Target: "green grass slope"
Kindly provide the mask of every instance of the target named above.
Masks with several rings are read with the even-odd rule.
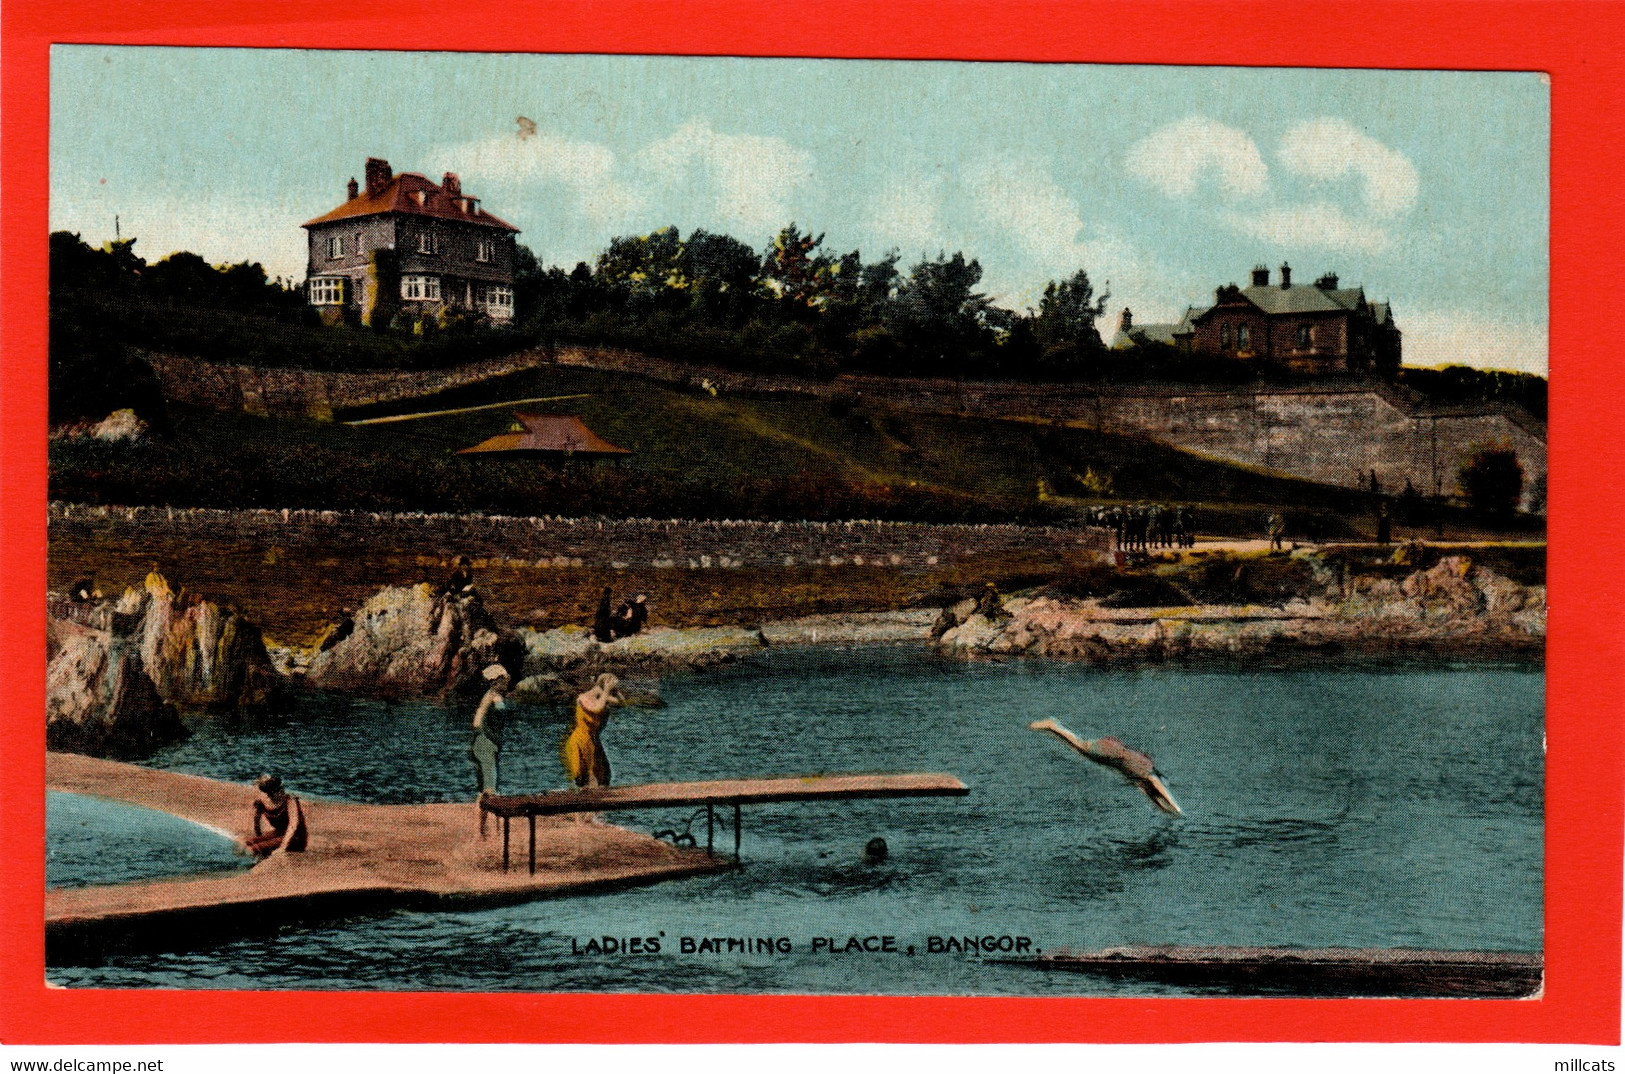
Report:
[[[923,413],[872,401],[792,395],[716,397],[615,373],[547,367],[370,413],[438,410],[552,395],[584,394],[584,398],[367,426],[173,408],[173,435],[131,446],[60,440],[51,446],[51,495],[69,501],[227,507],[255,506],[604,516],[917,519],[931,521],[1060,520],[1087,503],[1154,501],[1201,504],[1205,531],[1256,533],[1266,511],[1286,508],[1328,536],[1351,532],[1343,519],[1369,516],[1369,503],[1357,492],[1280,477],[1195,456],[1149,440],[1023,419],[987,419]],[[456,455],[456,451],[511,429],[514,409],[579,415],[592,430],[633,453],[617,464]]]

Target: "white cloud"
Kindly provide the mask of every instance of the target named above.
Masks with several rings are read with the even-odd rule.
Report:
[[[1081,237],[1085,226],[1078,204],[1067,195],[1040,165],[1009,158],[989,158],[968,169],[964,176],[981,216],[1013,236],[1043,272],[1069,273],[1082,265],[1086,249]]]
[[[1360,178],[1365,205],[1378,216],[1392,217],[1409,210],[1415,205],[1420,190],[1417,170],[1405,156],[1363,133],[1343,119],[1321,118],[1297,124],[1284,135],[1279,152],[1280,161],[1290,172],[1323,182],[1340,179],[1352,173]]]
[[[719,133],[703,120],[693,120],[679,127],[672,135],[644,149],[637,158],[642,167],[669,180],[698,173],[711,181],[716,189],[716,211],[723,221],[757,232],[772,232],[792,221],[791,198],[798,188],[810,182],[814,168],[811,154],[778,137]]]
[[[867,228],[880,238],[884,246],[897,248],[904,253],[905,258],[946,246],[948,242],[942,219],[943,179],[939,176],[894,177],[882,188]]]
[[[1406,365],[1427,366],[1451,364],[1519,371],[1546,375],[1548,366],[1548,331],[1546,323],[1495,318],[1474,312],[1458,310],[1436,310],[1407,313],[1402,309],[1395,309],[1394,317],[1403,334],[1403,360]]]
[[[628,221],[646,206],[649,198],[637,185],[625,181],[618,173],[616,154],[605,145],[574,140],[543,131],[526,136],[514,135],[499,136],[438,148],[429,155],[442,163],[445,170],[455,171],[480,187],[558,184],[570,190],[578,210],[598,225]]]
[[[1171,197],[1183,197],[1193,195],[1205,174],[1213,172],[1222,191],[1231,198],[1262,194],[1268,186],[1268,169],[1256,144],[1245,132],[1201,116],[1192,116],[1160,128],[1130,148],[1125,161],[1129,172]]]
[[[1036,308],[1048,280],[1069,278],[1079,268],[1085,269],[1098,294],[1111,291],[1110,305],[1100,324],[1108,334],[1124,301],[1141,304],[1136,308],[1167,305],[1171,272],[1151,259],[1131,240],[1095,231],[1085,223],[1082,209],[1039,164],[1007,158],[989,158],[967,170],[964,178],[980,216],[1014,238],[1028,258],[1014,279],[1002,280],[996,266],[990,266],[988,288],[1003,305],[1013,309]]]
[[[1353,219],[1336,206],[1325,202],[1297,206],[1278,207],[1251,212],[1228,211],[1221,217],[1233,230],[1275,246],[1360,252],[1371,254],[1385,251],[1391,244],[1391,237],[1380,227]]]

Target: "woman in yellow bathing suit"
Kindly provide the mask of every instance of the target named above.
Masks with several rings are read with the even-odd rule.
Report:
[[[611,705],[622,703],[622,696],[617,692],[618,680],[612,673],[599,674],[594,686],[576,697],[573,727],[561,745],[560,754],[566,774],[579,788],[609,786],[611,778],[610,764],[599,739]]]

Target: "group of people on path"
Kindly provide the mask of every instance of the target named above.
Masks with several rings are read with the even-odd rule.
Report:
[[[594,616],[592,636],[602,644],[641,633],[647,625],[649,610],[646,594],[639,593],[612,606],[612,591],[610,587],[604,586]]]
[[[1146,504],[1094,506],[1088,510],[1087,519],[1089,524],[1113,530],[1118,548],[1126,550],[1147,550],[1151,548],[1194,548],[1196,531],[1195,508],[1189,505]]]

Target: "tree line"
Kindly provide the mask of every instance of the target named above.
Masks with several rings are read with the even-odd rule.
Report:
[[[867,262],[860,251],[838,252],[825,245],[825,237],[791,224],[776,233],[761,252],[735,237],[700,229],[683,236],[675,226],[613,239],[592,265],[580,261],[572,271],[543,266],[521,246],[515,286],[517,308],[528,334],[553,339],[632,346],[674,357],[757,371],[828,377],[844,371],[916,376],[1066,377],[1106,350],[1095,324],[1110,295],[1094,286],[1084,269],[1046,287],[1038,309],[1018,312],[998,307],[979,287],[984,273],[979,262],[959,251],[923,258],[905,270],[895,249]]]
[[[1151,342],[1127,351],[1109,350],[1096,327],[1111,296],[1081,267],[1066,278],[1047,282],[1036,309],[1006,310],[981,291],[982,266],[961,251],[939,253],[905,267],[895,249],[873,259],[827,247],[824,237],[791,224],[774,235],[760,252],[734,236],[698,229],[685,236],[675,226],[613,239],[591,263],[545,267],[526,246],[517,247],[515,322],[504,327],[465,317],[404,318],[376,329],[322,325],[299,282],[271,279],[258,262],[212,265],[187,250],[148,264],[131,238],[93,247],[69,231],[50,235],[53,372],[77,350],[101,352],[121,344],[257,365],[337,369],[433,367],[555,342],[626,347],[674,360],[758,372],[826,378],[843,373],[1040,381],[1244,383],[1287,376],[1262,364],[1194,354]],[[1546,381],[1541,377],[1454,367],[1443,370],[1403,369],[1398,380],[1437,402],[1510,402],[1544,418]]]

